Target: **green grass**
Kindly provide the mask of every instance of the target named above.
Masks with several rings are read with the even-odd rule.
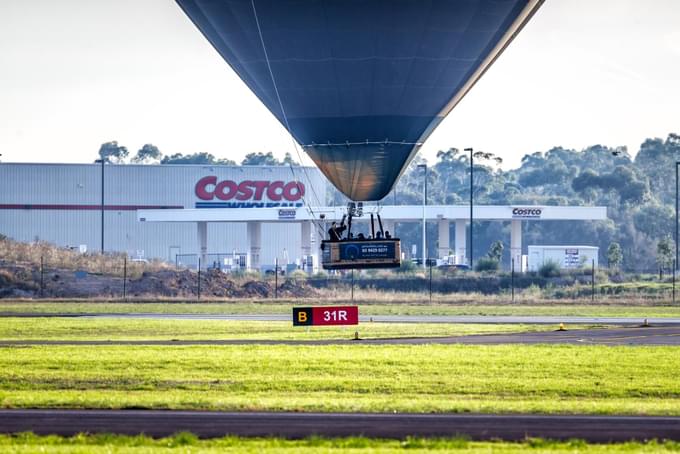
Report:
[[[460,438],[436,439],[408,438],[404,440],[371,439],[359,437],[328,439],[315,437],[299,440],[288,440],[277,438],[247,438],[229,437],[201,440],[190,434],[185,433],[159,439],[142,436],[90,435],[78,435],[73,437],[39,436],[23,432],[14,436],[0,435],[0,447],[4,453],[26,453],[45,452],[69,454],[110,453],[228,453],[315,453],[319,452],[336,453],[393,453],[397,452],[424,453],[428,452],[477,453],[497,452],[506,454],[525,452],[558,453],[669,453],[680,451],[680,444],[671,441],[661,442],[652,441],[643,443],[634,442],[606,444],[590,444],[577,440],[560,442],[532,439],[517,443],[499,442],[475,442]]]
[[[541,304],[498,304],[497,299],[491,299],[488,305],[480,296],[477,300],[452,304],[440,302],[432,303],[416,303],[390,304],[383,302],[358,301],[361,314],[368,315],[526,315],[583,316],[603,317],[607,316],[643,318],[648,317],[680,317],[680,304],[676,306],[665,305],[646,305],[634,302],[627,304],[602,304],[576,303],[567,301]],[[0,313],[10,314],[25,313],[63,313],[72,314],[95,313],[151,313],[174,314],[290,314],[293,305],[312,305],[340,303],[349,303],[349,301],[308,300],[272,302],[267,299],[260,302],[254,301],[216,302],[206,303],[168,302],[144,302],[126,303],[104,302],[74,302],[70,301],[48,302],[20,301],[0,301]]]
[[[363,339],[406,337],[427,337],[553,330],[557,325],[510,325],[407,323],[362,323],[356,326],[338,327],[293,327],[291,322],[234,321],[226,320],[118,319],[58,318],[0,318],[0,340],[201,340],[249,339],[258,340],[293,340],[352,339],[356,330]]]
[[[7,408],[153,408],[235,410],[383,412],[457,412],[639,414],[680,415],[680,383],[678,379],[678,349],[671,347],[541,346],[468,346],[458,345],[376,346],[354,344],[345,346],[246,346],[126,347],[116,346],[94,347],[49,346],[0,348],[0,406]]]

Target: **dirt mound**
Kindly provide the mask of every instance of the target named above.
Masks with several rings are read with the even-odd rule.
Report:
[[[292,280],[287,280],[279,286],[279,296],[294,297],[306,297],[315,296],[317,292],[304,281]]]
[[[87,272],[83,270],[51,269],[45,272],[42,277],[42,293],[40,284],[41,280],[40,269],[30,265],[12,265],[0,262],[0,298],[91,298],[95,297],[110,298],[122,297],[123,291],[123,280],[120,276]],[[177,297],[195,298],[199,291],[198,273],[188,270],[163,270],[143,272],[139,278],[127,280],[126,291],[128,297]],[[250,280],[244,282],[218,270],[211,270],[201,273],[200,284],[200,293],[202,298],[269,298],[275,295],[273,282]],[[278,296],[299,297],[315,296],[318,292],[301,281],[285,280],[279,286]]]

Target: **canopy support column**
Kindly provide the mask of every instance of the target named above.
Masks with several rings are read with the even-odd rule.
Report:
[[[455,221],[455,244],[456,264],[467,264],[466,239],[466,220],[459,219]]]
[[[438,219],[438,257],[441,259],[449,255],[450,245],[450,223],[448,219]]]
[[[301,264],[303,269],[307,269],[307,263],[306,261],[309,256],[312,255],[312,222],[307,221],[303,221],[301,224]]]
[[[247,222],[247,234],[250,258],[250,262],[249,267],[252,269],[259,269],[260,265],[261,237],[261,222],[253,221],[255,222]]]
[[[201,221],[197,223],[197,230],[199,249],[199,253],[200,263],[202,267],[206,267],[207,263],[207,221]]]
[[[510,252],[511,260],[515,260],[514,261],[515,270],[524,271],[522,268],[522,220],[511,220],[511,231]]]

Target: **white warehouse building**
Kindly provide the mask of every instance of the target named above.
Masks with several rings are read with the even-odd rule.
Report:
[[[40,240],[88,251],[106,251],[126,252],[132,258],[157,258],[175,263],[182,256],[201,257],[204,263],[212,263],[215,254],[227,257],[237,253],[252,268],[271,268],[277,259],[286,263],[312,262],[314,268],[318,267],[319,236],[325,231],[328,222],[341,219],[344,208],[326,206],[327,181],[317,168],[291,168],[283,166],[134,165],[66,164],[34,164],[0,163],[0,234],[25,242]],[[365,218],[355,222],[367,222],[369,213],[380,213],[386,229],[399,237],[399,223],[437,222],[438,236],[427,241],[436,242],[438,258],[453,258],[456,263],[467,263],[466,229],[469,219],[469,206],[365,206]],[[511,223],[510,254],[519,269],[523,269],[522,225],[526,222],[553,220],[606,220],[606,207],[526,206],[475,206],[473,213],[474,219],[507,222]]]
[[[295,169],[295,174],[286,166],[133,165],[119,165],[105,164],[104,169],[104,237],[104,250],[127,252],[130,257],[158,258],[174,262],[177,254],[196,254],[199,250],[196,225],[181,223],[144,223],[137,220],[137,210],[194,209],[212,210],[222,208],[237,212],[248,207],[270,207],[293,208],[303,206],[303,199],[316,204],[325,204],[327,181],[316,168]],[[34,164],[0,163],[0,233],[19,241],[29,242],[40,240],[63,246],[100,251],[102,239],[102,166],[98,164]],[[275,256],[285,250],[290,252],[292,262],[298,257],[301,246],[301,226],[297,223],[284,224],[265,224],[262,228],[262,263],[274,263]],[[247,237],[246,222],[236,223],[212,223],[207,226],[208,250],[214,253],[246,253]]]

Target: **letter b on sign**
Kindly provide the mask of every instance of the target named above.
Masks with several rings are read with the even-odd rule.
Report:
[[[293,326],[304,326],[313,324],[312,313],[312,308],[293,308]]]

